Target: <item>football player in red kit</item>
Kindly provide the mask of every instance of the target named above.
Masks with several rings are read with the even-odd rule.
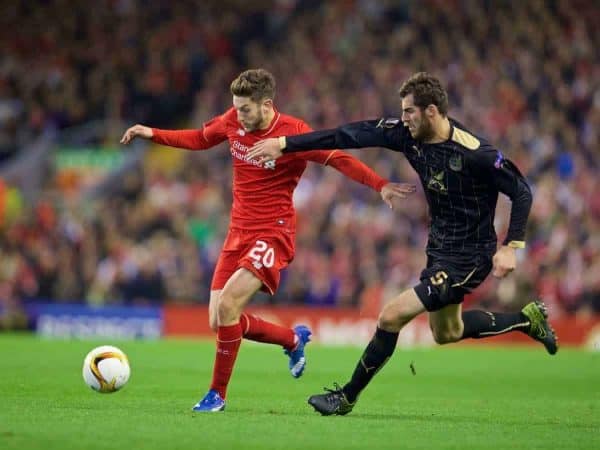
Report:
[[[289,357],[289,368],[293,377],[300,377],[305,366],[304,348],[312,333],[306,326],[298,326],[292,329],[268,322],[242,311],[254,294],[260,289],[274,295],[280,280],[280,272],[293,260],[295,248],[295,211],[292,198],[294,190],[309,161],[333,167],[348,177],[381,193],[382,198],[391,207],[393,197],[402,198],[416,189],[414,185],[390,183],[379,176],[356,158],[341,151],[328,152],[316,150],[304,153],[291,154],[264,166],[246,158],[246,153],[257,142],[266,138],[311,132],[311,127],[301,120],[281,113],[274,107],[275,83],[273,75],[264,69],[243,71],[231,84],[230,89],[233,96],[233,108],[205,123],[201,129],[185,130],[162,130],[139,125],[128,128],[120,142],[126,145],[138,136],[164,145],[192,150],[206,150],[228,139],[233,162],[233,202],[229,229],[212,279],[209,307],[210,326],[217,334],[217,349],[211,386],[206,396],[193,407],[195,411],[222,411],[225,407],[226,391],[242,338],[281,345]]]

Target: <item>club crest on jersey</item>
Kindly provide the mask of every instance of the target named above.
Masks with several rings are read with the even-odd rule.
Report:
[[[463,160],[462,156],[458,153],[457,153],[450,157],[449,162],[449,167],[452,171],[459,172],[462,170],[463,166]]]
[[[430,169],[430,177],[427,186],[430,190],[436,191],[442,194],[447,194],[447,188],[444,182],[444,170],[437,173],[434,172],[433,169]]]
[[[375,127],[380,128],[392,128],[396,126],[400,123],[400,119],[396,118],[381,118]]]

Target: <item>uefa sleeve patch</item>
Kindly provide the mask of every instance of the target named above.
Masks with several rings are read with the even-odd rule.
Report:
[[[497,151],[497,156],[494,163],[494,167],[497,169],[498,169],[502,168],[504,160],[504,156],[501,151]]]

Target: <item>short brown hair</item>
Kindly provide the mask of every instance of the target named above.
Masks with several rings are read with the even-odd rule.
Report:
[[[275,95],[275,89],[276,85],[274,76],[271,73],[264,69],[258,68],[260,69],[251,69],[243,72],[230,84],[230,90],[233,95],[240,97],[250,97],[252,101],[257,102],[266,99],[274,99]]]
[[[399,89],[399,94],[402,99],[412,93],[414,100],[414,104],[422,109],[426,108],[432,104],[436,106],[441,115],[446,116],[448,111],[448,96],[441,84],[440,80],[426,72],[418,72],[406,80]]]

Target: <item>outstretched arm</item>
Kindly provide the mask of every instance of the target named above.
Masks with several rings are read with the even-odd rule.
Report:
[[[347,153],[340,151],[327,152],[323,151],[314,151],[306,154],[306,159],[325,165],[329,165],[348,177],[359,183],[370,187],[379,193],[386,204],[393,209],[393,200],[396,198],[403,198],[417,190],[415,184],[401,183],[392,183],[380,176],[368,166],[358,159]]]
[[[168,146],[192,150],[202,150],[210,148],[225,140],[227,138],[223,121],[223,116],[219,116],[208,122],[201,129],[181,130],[164,130],[145,126],[138,124],[126,130],[119,143],[128,144],[137,137],[151,140],[156,143]]]
[[[137,124],[126,131],[120,141],[121,144],[127,145],[137,137],[145,139],[149,139],[158,144],[179,148],[193,150],[200,150],[207,149],[215,145],[206,139],[203,134],[202,130],[165,130],[152,128]]]
[[[152,141],[159,144],[174,147],[191,150],[202,150],[207,149],[215,145],[205,138],[202,130],[172,130],[152,129],[153,133]]]
[[[317,148],[320,149],[379,147],[386,147],[400,149],[395,147],[401,144],[401,137],[397,127],[402,127],[398,119],[380,119],[375,120],[356,122],[344,125],[334,129],[317,131],[311,133],[285,137],[281,145],[285,144],[284,153],[303,151]]]
[[[407,134],[399,119],[382,119],[358,122],[347,124],[334,129],[324,130],[290,136],[269,139],[256,143],[248,153],[247,158],[257,160],[262,163],[279,158],[284,153],[298,152],[316,149],[324,149],[324,150],[373,147],[384,147],[402,152],[407,141]]]

